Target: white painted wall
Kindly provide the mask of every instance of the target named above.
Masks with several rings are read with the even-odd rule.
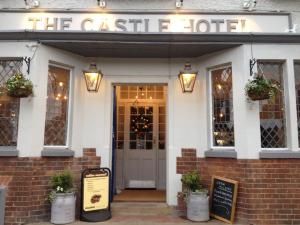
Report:
[[[72,69],[73,83],[74,88],[72,108],[72,120],[71,124],[72,128],[72,132],[70,135],[72,149],[76,150],[76,156],[82,155],[81,129],[83,120],[79,119],[83,116],[81,108],[84,103],[82,93],[84,94],[85,86],[81,71],[84,66],[84,60],[82,57],[34,43],[20,42],[0,42],[1,58],[10,57],[23,57],[27,56],[32,58],[31,64],[29,77],[32,81],[34,85],[34,97],[21,99],[20,109],[18,139],[17,148],[20,152],[21,157],[27,157],[40,156],[44,141],[44,134],[46,110],[47,84],[48,66],[50,61],[57,62],[71,68]],[[35,48],[31,48],[28,46],[38,46],[34,57],[32,57],[34,54]],[[28,68],[24,65],[24,71]]]
[[[148,9],[150,10],[155,9],[175,9],[175,0],[121,0],[107,0],[107,9]],[[243,10],[243,0],[205,0],[201,1],[197,0],[184,0],[184,4],[183,9],[187,9],[216,10]],[[83,0],[85,1],[71,0],[60,1],[54,0],[40,0],[40,8],[53,8],[82,9],[98,9],[97,0]],[[259,0],[256,9],[259,10],[264,10],[266,11],[271,10],[275,11],[279,10],[286,11],[297,11],[300,6],[300,2],[296,0],[284,0],[280,1],[272,0]],[[16,0],[1,0],[0,7],[3,8],[25,8],[24,1]]]
[[[107,10],[172,10],[176,11],[175,4],[175,0],[121,0],[107,0]],[[243,4],[244,0],[184,0],[184,4],[181,10],[188,10],[211,11],[217,12],[224,11],[229,11],[242,12],[247,10],[243,9]],[[255,9],[253,12],[291,12],[292,17],[294,24],[298,24],[297,32],[300,32],[300,0],[259,0]],[[97,0],[86,0],[82,1],[74,0],[66,0],[62,1],[52,0],[40,0],[40,9],[68,9],[69,11],[78,9],[89,10],[97,10],[101,11],[97,5]],[[25,9],[25,4],[23,0],[0,0],[0,9]]]
[[[235,136],[235,149],[240,159],[256,159],[260,150],[259,109],[258,103],[248,103],[244,94],[244,87],[249,77],[249,60],[251,56],[250,45],[241,46],[193,59],[112,59],[108,58],[88,59],[59,50],[40,45],[32,62],[30,76],[35,86],[35,96],[21,101],[18,143],[21,157],[30,156],[40,156],[43,146],[46,109],[47,81],[48,64],[49,60],[73,67],[74,88],[73,92],[72,117],[71,149],[75,151],[76,156],[81,156],[83,147],[95,147],[102,159],[101,165],[111,167],[112,111],[112,85],[118,83],[168,83],[168,97],[167,176],[167,203],[175,206],[177,193],[181,190],[180,175],[176,175],[176,157],[181,156],[181,148],[196,148],[199,157],[204,157],[204,151],[211,149],[208,141],[210,134],[208,108],[208,69],[215,66],[231,63],[233,72],[233,92]],[[296,120],[296,107],[294,85],[293,60],[300,59],[300,45],[253,45],[254,57],[258,59],[277,59],[285,61],[286,99],[287,110],[288,138],[288,148],[292,150],[298,150],[298,142]],[[104,74],[99,93],[91,93],[87,92],[81,70],[89,64],[92,60],[96,61]],[[199,68],[199,75],[196,82],[194,92],[190,94],[183,94],[177,77],[179,70],[183,68],[184,62],[190,60],[194,68]],[[21,42],[0,42],[1,57],[32,56],[33,52],[25,46],[32,43]]]

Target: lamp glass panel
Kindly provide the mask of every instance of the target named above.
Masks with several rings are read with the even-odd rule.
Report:
[[[99,86],[100,84],[101,78],[102,78],[100,73],[96,72],[86,72],[84,73],[86,82],[87,88],[89,91],[98,91]]]
[[[182,87],[184,92],[192,92],[193,90],[196,78],[196,74],[190,73],[182,73],[184,74],[180,74],[180,79]]]

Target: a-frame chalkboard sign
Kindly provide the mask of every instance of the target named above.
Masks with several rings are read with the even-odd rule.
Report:
[[[82,187],[81,194],[82,192],[81,207],[81,211],[80,220],[88,222],[101,222],[107,220],[111,218],[110,203],[110,195],[111,173],[108,168],[93,168],[91,169],[85,169],[82,173]]]
[[[235,210],[236,206],[237,194],[238,186],[238,182],[233,180],[221,177],[213,176],[212,179],[211,191],[211,195],[210,200],[211,200],[210,215],[215,218],[228,223],[232,224],[234,221]]]

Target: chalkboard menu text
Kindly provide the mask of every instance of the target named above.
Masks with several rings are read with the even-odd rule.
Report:
[[[225,178],[215,176],[212,178],[211,195],[211,206],[210,215],[215,218],[225,222],[231,223],[232,224],[234,220],[235,209],[236,205],[237,194],[238,182],[236,181]]]

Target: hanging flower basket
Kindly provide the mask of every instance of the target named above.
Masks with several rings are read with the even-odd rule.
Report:
[[[257,75],[254,79],[249,81],[246,85],[245,88],[246,94],[249,98],[250,99],[254,101],[265,100],[267,100],[275,97],[276,95],[280,90],[279,86],[273,81],[270,80],[263,77],[264,76]]]
[[[33,86],[32,82],[28,79],[25,78],[23,74],[19,73],[17,73],[9,79],[8,80],[6,83],[6,91],[8,96],[16,98],[24,98],[33,95]]]

